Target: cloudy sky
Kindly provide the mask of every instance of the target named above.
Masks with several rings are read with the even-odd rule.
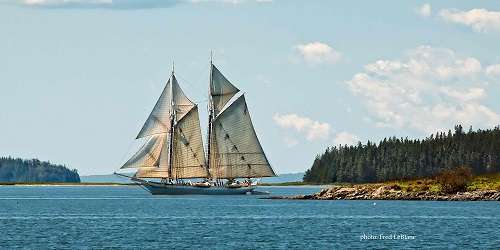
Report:
[[[445,131],[457,124],[479,128],[490,128],[500,124],[500,1],[490,1],[349,1],[224,0],[1,0],[0,8],[0,154],[26,158],[35,157],[76,168],[83,174],[105,174],[115,171],[139,145],[134,139],[153,106],[169,76],[173,60],[178,78],[186,93],[200,105],[203,118],[206,113],[210,49],[215,53],[214,62],[233,83],[246,92],[247,100],[256,128],[269,159],[278,173],[303,171],[309,168],[316,155],[333,145],[372,141],[391,135],[415,138],[422,138],[437,131]]]

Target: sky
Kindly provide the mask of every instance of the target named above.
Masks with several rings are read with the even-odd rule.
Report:
[[[316,156],[331,146],[378,140],[388,136],[423,138],[437,131],[446,131],[458,124],[476,129],[492,128],[500,124],[500,1],[328,1],[254,0],[0,0],[0,155],[45,160],[78,169],[81,175],[111,173],[119,168],[142,143],[134,139],[149,114],[169,77],[174,61],[176,76],[187,95],[199,105],[202,125],[206,125],[210,51],[214,51],[214,63],[231,82],[244,91],[257,134],[269,160],[278,174],[304,171],[310,167]]]

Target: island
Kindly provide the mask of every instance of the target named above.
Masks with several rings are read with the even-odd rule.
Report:
[[[0,184],[15,184],[24,183],[28,184],[32,183],[80,183],[80,178],[77,169],[70,169],[63,165],[53,164],[47,161],[41,161],[37,159],[33,159],[25,160],[20,158],[4,157],[0,157]]]
[[[316,157],[310,169],[306,171],[302,183],[284,183],[289,185],[308,184],[330,185],[318,193],[291,197],[269,197],[273,199],[300,199],[333,200],[341,199],[354,200],[493,200],[500,201],[500,126],[490,129],[473,131],[472,127],[466,132],[461,125],[456,125],[454,130],[432,134],[424,139],[414,139],[390,137],[375,143],[369,141],[365,144],[359,143],[353,146],[341,145],[327,148],[323,154]]]
[[[275,196],[265,197],[265,199],[317,200],[423,200],[446,201],[500,201],[500,173],[462,178],[457,172],[464,171],[460,168],[458,171],[454,171],[431,178],[408,181],[391,181],[383,183],[353,184],[336,184],[330,185],[323,189],[319,192],[312,194],[289,196]]]

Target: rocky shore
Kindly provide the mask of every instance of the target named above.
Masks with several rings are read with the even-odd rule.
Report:
[[[282,199],[305,200],[422,200],[445,201],[500,201],[500,191],[496,190],[484,190],[478,191],[460,192],[453,194],[442,194],[429,191],[404,191],[397,185],[367,186],[358,186],[349,187],[341,186],[334,186],[324,189],[317,193],[309,195],[288,196],[268,197],[268,199]]]

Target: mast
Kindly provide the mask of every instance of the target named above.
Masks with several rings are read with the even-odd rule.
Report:
[[[170,179],[174,179],[172,175],[173,165],[173,145],[174,127],[174,122],[173,115],[171,115],[170,125],[169,136],[169,142],[168,140],[169,146],[169,151],[168,160],[169,158],[168,167],[168,175]]]
[[[172,175],[173,171],[173,147],[174,129],[175,109],[173,101],[173,97],[170,104],[171,105],[170,114],[169,119],[170,117],[170,128],[168,134],[169,132],[169,142],[168,140],[169,145],[168,160],[169,160],[168,165],[168,175],[170,179],[174,179]],[[175,67],[173,62],[172,67],[171,82],[173,83],[174,79],[174,73]],[[173,96],[173,84],[171,86],[170,92],[171,90],[171,96]]]
[[[208,130],[207,151],[207,171],[210,178],[211,176],[210,172],[211,164],[211,147],[212,141],[211,143],[212,137],[212,129],[213,111],[213,107],[211,99],[210,86],[212,83],[212,69],[213,65],[212,62],[213,52],[211,51],[210,63],[209,92],[209,99],[208,106],[209,104]]]

